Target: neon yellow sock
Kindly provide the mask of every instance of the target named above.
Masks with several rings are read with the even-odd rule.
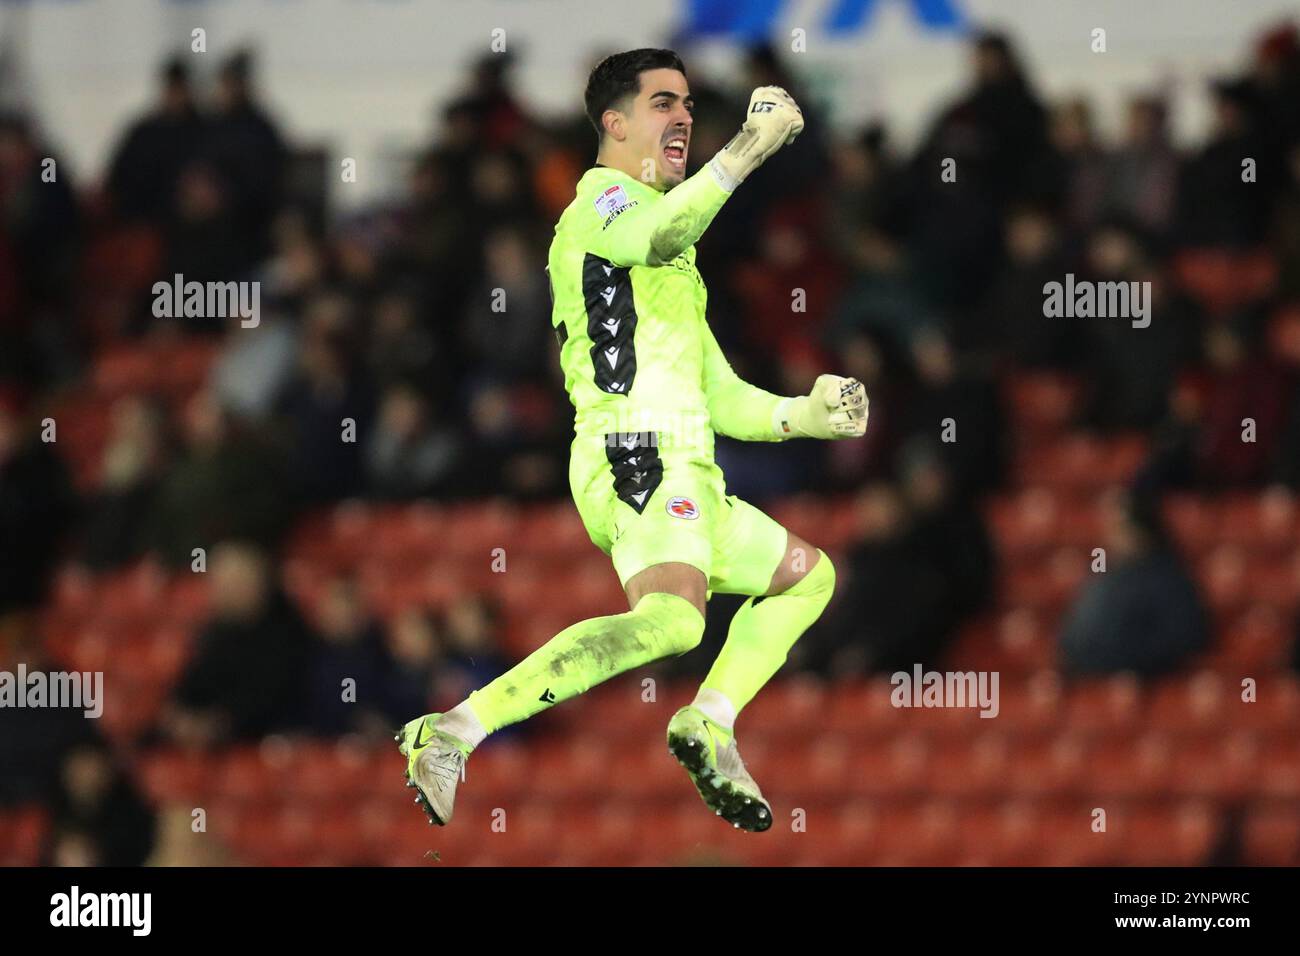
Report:
[[[683,654],[701,643],[705,620],[691,603],[678,595],[657,592],[643,596],[631,612],[585,620],[568,627],[507,672],[468,696],[467,703],[488,734],[528,718],[546,708],[571,698],[608,679],[633,668],[667,657]]]
[[[790,648],[824,610],[834,590],[835,572],[829,557],[818,548],[819,559],[809,572],[793,586],[781,594],[750,598],[733,617],[725,644],[700,688],[716,691],[726,696],[738,714],[786,661]]]

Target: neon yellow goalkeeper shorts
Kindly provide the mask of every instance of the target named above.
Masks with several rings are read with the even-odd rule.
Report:
[[[710,455],[670,451],[667,441],[662,455],[655,431],[576,437],[572,446],[568,478],[576,506],[592,541],[611,558],[622,585],[641,570],[665,562],[685,562],[706,574],[708,592],[754,595],[765,594],[787,548],[787,530],[763,512],[726,491],[724,475]]]

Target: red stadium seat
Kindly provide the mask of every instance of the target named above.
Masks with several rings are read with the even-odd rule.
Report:
[[[1003,395],[1014,424],[1020,430],[1038,433],[1060,432],[1078,413],[1080,390],[1078,382],[1070,377],[1051,372],[1017,373],[1003,380]]]
[[[849,788],[852,792],[871,797],[892,797],[923,792],[932,750],[931,746],[924,736],[914,733],[902,735],[883,746],[864,745],[856,751],[850,773]]]
[[[610,763],[614,755],[614,749],[607,739],[593,732],[570,735],[567,740],[543,747],[532,767],[532,781],[529,791],[531,796],[539,798],[564,799],[602,788],[610,771]]]
[[[0,809],[0,866],[34,866],[40,864],[49,828],[49,819],[44,808],[33,806],[14,809]]]
[[[995,724],[1003,732],[1009,730],[1021,738],[1049,734],[1064,721],[1064,687],[1055,671],[1041,670],[1019,678],[1003,675],[999,685],[999,709]]]
[[[1147,723],[1153,729],[1170,733],[1210,733],[1222,728],[1225,721],[1225,711],[1229,705],[1231,689],[1219,675],[1209,671],[1203,671],[1190,676],[1181,675],[1164,679],[1152,686],[1150,693],[1150,702]]]
[[[811,728],[820,725],[826,708],[826,693],[823,685],[818,681],[796,676],[772,683],[765,686],[745,709],[737,724],[737,732],[757,733],[775,726]]]
[[[1005,790],[1005,779],[1011,751],[1008,741],[990,731],[970,739],[945,743],[937,748],[926,769],[926,791],[934,795],[966,799],[990,798],[1001,793]]]
[[[1107,486],[1127,482],[1142,461],[1147,451],[1147,440],[1142,435],[1128,435],[1117,438],[1098,439],[1085,434],[1071,433],[1062,438],[1040,443],[1036,442],[1022,447],[1016,469],[1019,479],[1030,485],[1050,485],[1060,488],[1078,490],[1099,490]]]
[[[877,740],[890,738],[904,723],[906,711],[893,707],[891,701],[892,687],[887,678],[876,678],[872,680],[830,685],[824,709],[817,722],[824,732],[831,734],[844,734],[861,739]],[[747,724],[750,716],[748,709],[745,716]]]
[[[1214,248],[1181,251],[1174,259],[1173,268],[1178,284],[1212,315],[1223,315],[1264,299],[1270,294],[1276,282],[1277,265],[1268,251],[1244,252]]]
[[[1088,746],[1087,765],[1081,780],[1081,790],[1102,805],[1106,799],[1145,797],[1159,793],[1167,787],[1174,760],[1174,745],[1171,737],[1153,732],[1129,738],[1117,737],[1097,741]]]
[[[1065,723],[1071,730],[1081,732],[1108,732],[1129,733],[1139,725],[1144,704],[1141,687],[1135,678],[1127,675],[1090,679],[1077,682],[1068,687],[1065,703]]]
[[[1181,797],[1206,797],[1226,804],[1247,795],[1252,789],[1259,770],[1259,749],[1255,737],[1248,733],[1235,733],[1222,738],[1193,740],[1182,743],[1175,753],[1165,787],[1167,791]]]
[[[1293,803],[1260,802],[1251,806],[1245,816],[1243,839],[1243,864],[1259,866],[1300,866],[1300,809]]]
[[[1263,494],[1235,494],[1224,498],[1216,507],[1215,535],[1222,543],[1244,547],[1253,551],[1276,555],[1290,553],[1300,535],[1300,510],[1296,506],[1295,497],[1288,491],[1271,491]]]
[[[1016,741],[1008,761],[1005,783],[1007,792],[1027,797],[1058,797],[1077,792],[1084,786],[1088,770],[1086,739],[1076,734],[1064,733],[1053,737],[1033,738]]]
[[[1218,822],[1211,806],[1200,801],[1187,801],[1174,804],[1159,802],[1141,802],[1117,806],[1107,811],[1107,830],[1103,835],[1119,865],[1173,866],[1193,866],[1206,864],[1218,834]]]
[[[1259,756],[1259,766],[1258,793],[1265,796],[1295,800],[1300,800],[1300,742],[1292,732],[1263,741]]]
[[[1292,636],[1292,624],[1276,607],[1256,604],[1227,611],[1219,615],[1218,641],[1202,658],[1202,665],[1221,674],[1224,678],[1240,686],[1241,678],[1249,676],[1260,679],[1267,675],[1286,672]]]

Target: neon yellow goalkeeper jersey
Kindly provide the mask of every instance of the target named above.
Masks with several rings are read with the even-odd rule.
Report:
[[[747,440],[779,440],[772,427],[772,411],[781,398],[739,380],[722,353],[706,321],[707,290],[697,267],[694,244],[676,252],[681,239],[699,235],[729,195],[703,170],[675,188],[674,202],[660,209],[669,196],[613,167],[595,166],[580,178],[574,199],[558,221],[547,261],[553,300],[552,323],[559,339],[566,390],[575,409],[576,436],[655,432],[662,450],[677,448],[712,459],[714,431]],[[677,253],[663,262],[664,248]]]

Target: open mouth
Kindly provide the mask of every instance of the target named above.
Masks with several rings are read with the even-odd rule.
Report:
[[[687,148],[685,139],[681,137],[675,137],[666,143],[663,150],[664,155],[669,167],[679,171],[684,171]]]

